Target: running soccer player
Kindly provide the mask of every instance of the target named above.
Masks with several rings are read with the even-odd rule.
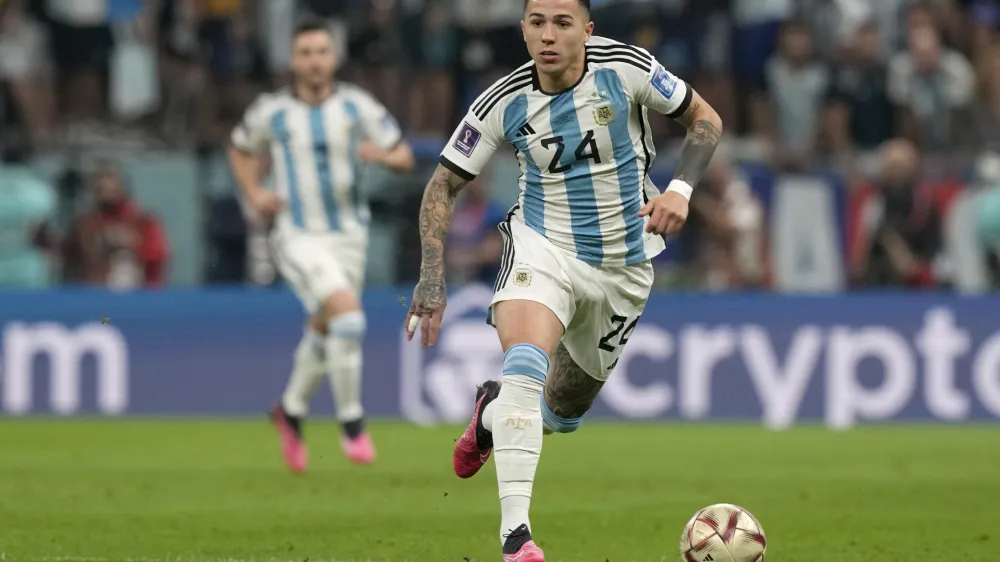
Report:
[[[453,460],[455,472],[464,479],[476,474],[494,450],[502,516],[500,538],[505,561],[538,562],[545,558],[530,534],[529,505],[544,433],[575,431],[614,367],[645,306],[653,280],[652,258],[666,247],[662,235],[676,234],[687,219],[690,194],[702,177],[721,137],[722,124],[716,112],[688,85],[668,72],[646,50],[594,36],[588,0],[527,0],[521,28],[532,60],[479,95],[443,152],[438,166],[425,191],[419,222],[423,250],[420,277],[406,321],[409,339],[420,322],[421,344],[434,346],[447,302],[442,246],[451,222],[456,194],[480,172],[503,141],[513,145],[522,171],[520,200],[499,227],[507,245],[487,320],[496,328],[504,354],[503,382],[489,381],[479,388],[471,424],[456,445]],[[662,195],[647,177],[654,154],[647,117],[648,108],[680,121],[688,131],[673,181]]]
[[[310,400],[325,373],[329,375],[342,428],[341,448],[351,461],[364,464],[373,462],[377,453],[364,424],[361,398],[362,342],[367,323],[360,301],[366,262],[369,207],[357,181],[361,162],[383,165],[400,172],[412,170],[414,158],[394,118],[371,95],[352,85],[333,82],[337,62],[331,36],[324,24],[304,23],[295,30],[292,61],[294,83],[290,89],[260,96],[248,109],[242,121],[231,134],[230,163],[249,204],[272,224],[268,240],[280,272],[301,301],[309,317],[303,337],[296,350],[291,375],[282,398],[270,412],[279,434],[284,460],[290,469],[299,473],[307,468],[308,454],[301,435]],[[269,149],[276,193],[260,187],[256,155]]]

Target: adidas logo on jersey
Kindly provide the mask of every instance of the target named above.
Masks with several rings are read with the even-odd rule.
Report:
[[[523,126],[518,129],[517,137],[526,137],[535,134],[535,130],[527,122]]]

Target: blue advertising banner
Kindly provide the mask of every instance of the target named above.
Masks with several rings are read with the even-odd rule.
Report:
[[[628,341],[624,354],[589,416],[632,419],[749,420],[779,429],[807,419],[843,429],[859,423],[887,420],[959,421],[1000,419],[1000,297],[964,297],[922,294],[888,294],[857,296],[814,296],[655,294]],[[119,294],[87,291],[0,293],[0,409],[7,415],[49,415],[262,416],[282,391],[305,318],[294,296],[282,290],[232,289]],[[365,347],[364,401],[370,416],[403,418],[423,424],[467,421],[476,383],[499,376],[502,356],[494,330],[483,321],[492,291],[487,287],[471,286],[452,294],[438,346],[428,350],[404,339],[402,325],[406,310],[399,299],[410,291],[379,291],[364,295],[369,324]],[[329,390],[319,392],[312,411],[320,415],[333,411]]]

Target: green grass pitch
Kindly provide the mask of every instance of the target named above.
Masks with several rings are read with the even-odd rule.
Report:
[[[323,420],[306,427],[312,455],[311,472],[296,476],[285,471],[278,458],[276,440],[266,421],[96,421],[9,420],[0,422],[0,559],[74,562],[331,561],[452,562],[500,560],[495,470],[491,461],[478,477],[463,482],[452,474],[449,454],[461,428],[420,428],[386,421],[371,424],[381,458],[375,467],[351,467],[338,452],[336,425]],[[768,535],[768,562],[1000,561],[1000,430],[987,427],[893,426],[834,432],[815,427],[774,433],[755,427],[715,425],[633,425],[586,422],[576,434],[546,436],[532,507],[533,532],[550,562],[678,561],[677,543],[682,526],[696,509],[714,502],[734,502],[755,513]]]

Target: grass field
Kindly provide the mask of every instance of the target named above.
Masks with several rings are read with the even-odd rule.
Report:
[[[311,472],[297,477],[286,472],[277,459],[277,444],[266,422],[76,421],[0,421],[0,560],[161,562],[241,561],[499,561],[496,477],[492,461],[477,478],[462,482],[451,473],[450,452],[459,428],[425,429],[383,422],[371,426],[381,457],[376,467],[352,467],[340,456],[335,425],[323,422],[306,428],[314,459]],[[693,512],[706,504],[725,501],[740,504],[755,513],[768,535],[768,562],[1000,561],[1000,429],[893,427],[835,433],[812,427],[774,434],[755,427],[587,424],[576,434],[546,437],[531,513],[534,532],[550,561],[676,561],[679,531]]]

